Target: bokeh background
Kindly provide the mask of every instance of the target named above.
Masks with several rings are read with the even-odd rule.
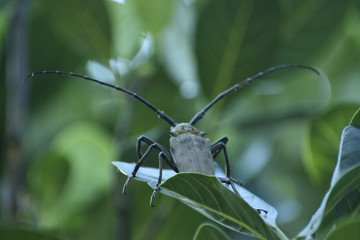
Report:
[[[136,92],[179,122],[187,122],[219,93],[250,76],[277,65],[297,63],[312,66],[321,71],[321,77],[308,70],[292,69],[277,72],[260,79],[230,95],[214,106],[196,126],[202,131],[206,131],[212,142],[226,134],[230,140],[227,145],[233,174],[243,185],[279,210],[278,225],[290,237],[299,232],[311,218],[328,186],[335,163],[341,131],[360,104],[360,2],[353,0],[260,1],[240,0],[173,0],[169,1],[147,0],[0,0],[0,106],[1,184],[0,231],[13,231],[21,239],[30,231],[46,234],[51,239],[191,239],[197,228],[206,218],[173,199],[159,194],[155,209],[148,206],[152,190],[143,182],[133,181],[126,197],[121,192],[126,178],[111,165],[112,161],[136,162],[135,146],[137,137],[144,134],[168,147],[169,143],[169,126],[145,106],[124,94],[81,79],[56,75],[41,75],[23,81],[24,77],[33,71],[54,70],[69,71],[91,76]],[[145,165],[157,167],[157,154],[153,153]],[[239,234],[229,231],[233,239],[247,239]],[[224,159],[219,155],[218,161],[223,167]]]

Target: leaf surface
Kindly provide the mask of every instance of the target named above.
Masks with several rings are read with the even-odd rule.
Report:
[[[351,214],[354,214],[359,211],[360,196],[359,192],[360,180],[360,129],[353,126],[348,126],[343,131],[340,144],[337,164],[334,171],[329,190],[325,195],[320,206],[313,216],[308,225],[299,233],[298,237],[310,237],[319,229],[320,225],[326,216],[328,216],[333,213],[343,216]],[[360,113],[358,112],[355,118]]]
[[[221,230],[215,226],[211,224],[205,223],[206,224],[202,224],[198,229],[195,236],[194,236],[193,240],[230,240],[230,238]]]
[[[277,210],[264,201],[241,186],[234,184],[241,197],[233,192],[228,184],[222,183],[217,178],[224,178],[225,174],[219,166],[215,163],[215,176],[209,176],[197,173],[181,173],[177,174],[171,170],[164,169],[162,175],[164,183],[160,185],[160,191],[165,194],[174,197],[207,217],[228,228],[243,233],[257,236],[262,239],[287,239],[285,235],[278,229],[275,222],[277,215]],[[156,187],[159,171],[158,169],[146,167],[141,167],[138,172],[135,178],[148,183],[152,188]],[[126,175],[131,175],[136,163],[112,162],[118,169]],[[260,214],[257,211],[259,208]]]

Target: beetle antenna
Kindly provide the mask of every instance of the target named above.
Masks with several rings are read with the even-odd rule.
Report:
[[[225,96],[252,82],[254,80],[262,77],[270,73],[280,70],[291,68],[301,68],[308,69],[314,72],[319,75],[321,74],[316,70],[316,69],[309,66],[302,65],[296,64],[293,64],[289,65],[282,65],[275,67],[270,68],[253,76],[248,78],[242,82],[239,83],[233,86],[225,91],[221,93],[214,99],[203,109],[194,116],[191,120],[189,124],[193,125],[198,121],[203,118],[204,114],[217,102]]]
[[[144,104],[156,113],[158,117],[166,121],[170,126],[174,126],[176,125],[175,121],[164,112],[160,110],[143,98],[136,93],[120,87],[115,85],[110,84],[90,77],[70,72],[56,71],[42,71],[40,72],[34,72],[30,74],[25,77],[24,81],[26,81],[28,78],[33,77],[36,75],[50,74],[54,74],[65,75],[75,77],[87,80],[112,88],[125,93],[138,100]]]

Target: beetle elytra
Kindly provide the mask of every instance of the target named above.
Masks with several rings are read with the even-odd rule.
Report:
[[[230,165],[227,153],[226,146],[228,139],[225,135],[214,143],[210,143],[210,139],[205,137],[206,133],[198,130],[194,126],[214,104],[227,95],[250,83],[252,81],[265,75],[279,70],[291,68],[302,68],[311,70],[319,75],[319,73],[315,68],[303,65],[293,64],[291,65],[282,65],[268,69],[253,76],[235,85],[218,95],[207,105],[200,111],[187,123],[177,123],[165,113],[140,96],[133,92],[115,85],[110,84],[96,79],[70,72],[56,71],[48,71],[34,72],[26,76],[25,80],[36,75],[45,74],[56,74],[67,75],[95,82],[115,89],[131,96],[139,101],[156,113],[158,117],[162,119],[169,124],[171,128],[170,133],[170,151],[158,143],[143,135],[137,139],[136,152],[138,161],[133,170],[124,185],[123,190],[125,195],[129,184],[136,175],[138,170],[147,158],[152,150],[156,149],[159,153],[159,175],[156,188],[151,196],[150,205],[153,206],[153,203],[159,190],[159,186],[162,180],[162,164],[164,160],[170,168],[177,172],[196,172],[210,175],[214,175],[214,159],[221,151],[224,155],[225,161],[225,169],[226,179],[219,179],[223,182],[230,184],[236,193],[236,190],[233,184],[239,182],[232,178],[230,172]],[[148,145],[147,149],[143,154],[141,150],[142,143]]]

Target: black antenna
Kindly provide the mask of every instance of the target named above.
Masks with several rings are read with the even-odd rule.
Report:
[[[43,71],[39,72],[34,72],[30,74],[25,77],[24,81],[26,81],[28,78],[33,77],[36,75],[49,74],[53,74],[66,75],[83,79],[95,82],[99,84],[104,85],[125,93],[138,100],[154,111],[157,115],[160,118],[166,121],[170,126],[174,126],[176,125],[175,121],[168,116],[165,112],[161,111],[149,102],[140,96],[133,92],[115,85],[110,84],[99,80],[78,74],[70,72],[56,71]]]
[[[248,78],[242,82],[239,83],[233,86],[227,90],[221,93],[207,105],[204,109],[199,112],[191,119],[190,124],[193,125],[198,121],[203,118],[204,114],[217,102],[225,96],[231,93],[248,84],[254,80],[263,77],[263,76],[273,72],[276,71],[284,69],[293,68],[301,68],[308,69],[314,72],[319,75],[321,74],[315,69],[311,67],[303,65],[296,64],[292,64],[290,65],[282,65],[275,67],[270,68],[253,76]]]

